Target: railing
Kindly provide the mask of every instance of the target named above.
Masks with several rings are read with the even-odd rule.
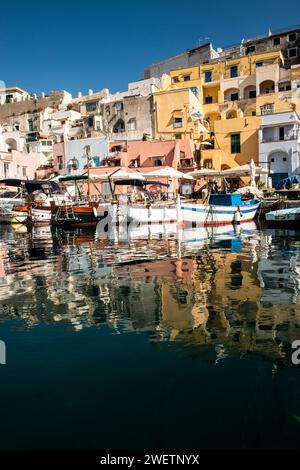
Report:
[[[266,139],[262,139],[261,143],[266,143],[279,142],[283,142],[288,141],[297,140],[297,137],[293,136],[291,137],[282,139],[278,138],[272,138]]]

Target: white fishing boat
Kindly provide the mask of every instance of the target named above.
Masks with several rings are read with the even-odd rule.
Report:
[[[23,210],[15,210],[15,206],[12,204],[2,204],[0,207],[0,223],[5,224],[22,224],[26,223],[28,215],[28,212]]]
[[[254,219],[261,202],[255,199],[242,200],[241,195],[234,193],[230,193],[228,194],[211,194],[207,203],[183,203],[181,206],[183,221],[185,225],[190,224],[209,226],[214,226],[230,224],[238,224],[251,221]]]
[[[283,209],[270,212],[266,214],[266,220],[269,225],[281,227],[283,228],[288,227],[300,227],[300,207],[294,207],[296,208]]]

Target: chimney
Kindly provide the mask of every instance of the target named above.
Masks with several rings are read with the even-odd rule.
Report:
[[[78,98],[82,98],[82,93],[83,92],[79,91],[77,96]]]
[[[93,94],[93,90],[91,88],[90,90],[89,88],[88,93],[89,96]]]
[[[42,92],[41,94],[41,98],[45,98],[45,92]]]

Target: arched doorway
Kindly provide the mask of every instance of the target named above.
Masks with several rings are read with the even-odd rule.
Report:
[[[226,119],[234,119],[238,117],[237,115],[237,111],[235,110],[231,110],[229,111],[228,111],[226,115]]]
[[[262,94],[274,93],[275,89],[275,82],[272,80],[266,80],[262,82],[261,82],[259,86],[259,93]]]
[[[7,151],[8,152],[12,152],[13,150],[17,150],[17,144],[16,140],[11,138],[12,139],[7,139],[5,143],[6,143]]]
[[[239,89],[235,88],[229,88],[231,89],[227,89],[224,93],[224,101],[234,101],[239,100]]]
[[[254,85],[249,85],[244,88],[244,99],[251,99],[256,98],[256,86]]]
[[[125,131],[125,124],[123,119],[119,119],[115,125],[114,124],[113,131],[115,133],[120,133]]]
[[[288,177],[289,171],[289,163],[288,154],[283,151],[279,150],[273,152],[268,155],[269,168],[271,172],[272,184],[273,187],[276,187],[279,182],[283,179]]]

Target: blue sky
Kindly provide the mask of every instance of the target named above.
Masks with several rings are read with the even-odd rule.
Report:
[[[274,29],[300,24],[300,0],[290,0],[286,3],[276,0],[254,0],[250,2],[218,0],[211,1],[193,0],[151,0],[147,2],[135,0],[120,1],[80,0],[68,1],[64,0],[24,1],[14,0],[13,5],[8,1],[1,5],[0,26],[0,54],[1,59],[0,78],[8,86],[17,85],[31,92],[36,92],[65,89],[75,94],[79,91],[86,93],[89,87],[96,91],[106,87],[113,91],[126,90],[128,81],[134,81],[143,77],[143,71],[146,66],[185,50],[196,47],[201,39],[209,37],[215,48],[236,43],[243,37],[248,38],[265,33],[269,26]]]

